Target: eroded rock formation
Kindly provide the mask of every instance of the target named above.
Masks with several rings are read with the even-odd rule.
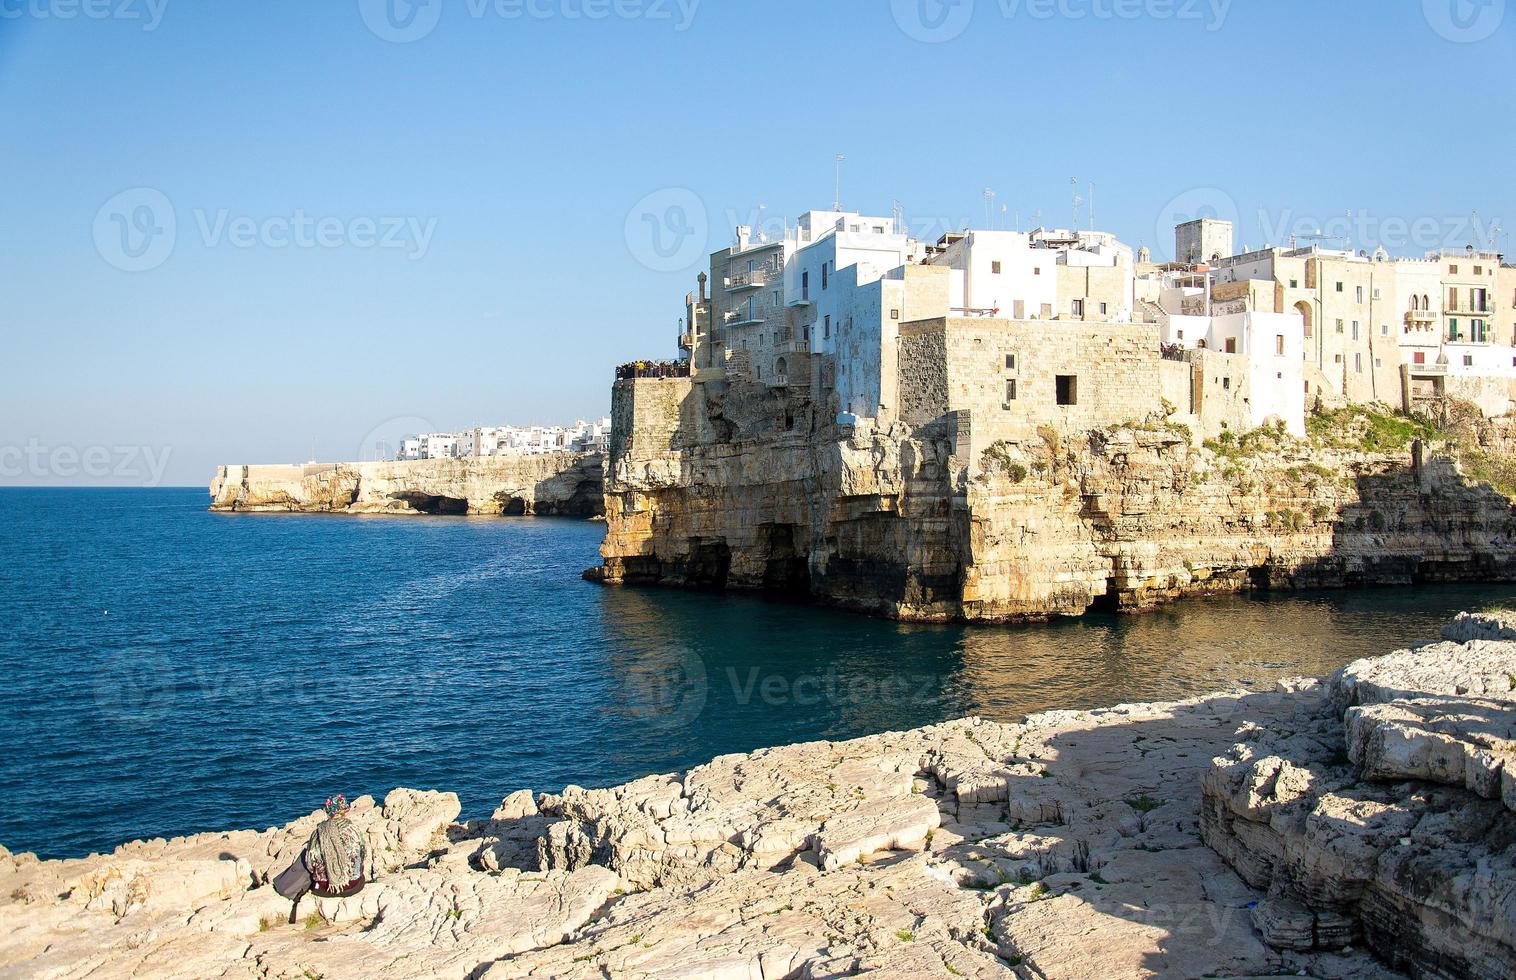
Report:
[[[1249,884],[1267,892],[1252,916],[1266,942],[1285,948],[1328,950],[1365,942],[1387,962],[1422,978],[1509,977],[1516,969],[1516,646],[1508,640],[1515,621],[1505,617],[1464,617],[1446,631],[1448,642],[1349,665],[1331,678],[1317,712],[1288,727],[1251,727],[1231,751],[1216,761],[1204,782],[1203,836]]]
[[[796,592],[826,603],[909,620],[1002,622],[1081,614],[1099,602],[1124,610],[1145,609],[1183,596],[1253,589],[1516,579],[1516,511],[1507,497],[1464,476],[1452,459],[1419,447],[1391,453],[1368,453],[1324,447],[1273,433],[1197,447],[1182,428],[1159,419],[1088,432],[1063,433],[1048,427],[980,447],[965,412],[920,428],[835,425],[796,389],[771,389],[744,383],[696,384],[684,378],[618,381],[612,407],[616,429],[607,470],[607,531],[602,565],[586,574],[597,581]]]
[[[583,978],[925,976],[1095,978],[1299,975],[1364,980],[1397,976],[1365,948],[1416,977],[1485,978],[1516,973],[1516,820],[1507,797],[1516,643],[1503,638],[1512,621],[1466,617],[1447,632],[1463,640],[1354,664],[1326,682],[1295,680],[1266,693],[1237,692],[1184,702],[1044,713],[1015,726],[970,719],[843,742],[812,743],[719,758],[681,775],[653,776],[615,788],[510,794],[490,818],[459,823],[456,797],[396,790],[381,805],[360,799],[354,814],[379,859],[380,879],[351,899],[306,901],[304,922],[286,925],[288,906],[267,884],[313,828],[316,814],[283,828],[134,843],[105,856],[58,862],[0,853],[0,977]]]
[[[603,455],[559,453],[542,455],[285,466],[234,465],[220,467],[211,485],[212,511],[377,514],[441,514],[597,516],[603,513]]]

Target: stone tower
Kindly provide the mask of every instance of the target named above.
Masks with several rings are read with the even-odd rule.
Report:
[[[1211,218],[1199,218],[1176,226],[1175,233],[1176,245],[1175,260],[1184,263],[1210,263],[1220,258],[1232,256],[1233,226],[1230,221]]]

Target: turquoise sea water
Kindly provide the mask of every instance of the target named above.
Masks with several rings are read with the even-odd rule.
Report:
[[[399,785],[457,791],[467,816],[485,815],[512,789],[612,784],[763,746],[900,729],[973,713],[1008,721],[1038,710],[1192,696],[1239,681],[1262,684],[1282,675],[1328,672],[1351,659],[1430,638],[1458,610],[1516,600],[1513,586],[1432,588],[1196,601],[1139,619],[1099,616],[1043,627],[971,628],[910,626],[754,597],[601,588],[578,578],[596,560],[601,524],[553,519],[212,515],[204,490],[54,490],[0,489],[0,663],[5,705],[0,725],[0,844],[49,856],[77,856],[140,837],[279,824],[311,810],[332,792],[381,794]]]

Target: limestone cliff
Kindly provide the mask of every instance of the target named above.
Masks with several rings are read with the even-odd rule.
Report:
[[[1002,622],[1081,614],[1099,602],[1123,610],[1145,609],[1180,596],[1254,589],[1516,579],[1516,514],[1508,497],[1463,475],[1452,457],[1422,446],[1373,452],[1296,439],[1271,429],[1198,447],[1183,428],[1160,418],[1087,432],[1044,427],[985,446],[976,443],[970,413],[956,412],[914,430],[898,422],[885,432],[866,420],[840,427],[797,391],[742,384],[695,384],[684,378],[618,381],[613,399],[614,434],[605,487],[608,528],[601,567],[586,574],[602,582],[792,591],[823,602],[909,620]]]
[[[283,466],[236,465],[220,467],[210,487],[212,510],[247,512],[305,512],[367,514],[477,514],[595,516],[603,512],[603,455],[561,453],[544,455]]]

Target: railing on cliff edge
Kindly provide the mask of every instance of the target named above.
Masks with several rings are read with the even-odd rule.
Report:
[[[690,376],[690,363],[686,360],[663,360],[659,361],[639,361],[626,363],[616,367],[616,380],[627,380],[639,378],[677,378]]]

